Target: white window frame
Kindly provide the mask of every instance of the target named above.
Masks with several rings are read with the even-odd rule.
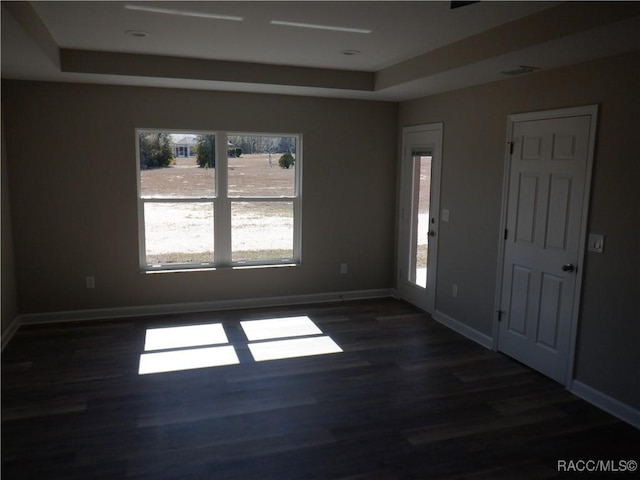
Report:
[[[136,169],[138,216],[139,252],[140,269],[145,273],[198,270],[212,270],[225,268],[296,266],[301,264],[302,227],[302,160],[303,142],[301,133],[243,132],[209,131],[177,129],[135,128]],[[143,198],[141,190],[141,178],[139,136],[140,132],[157,132],[205,135],[214,135],[216,144],[215,161],[215,195],[211,197]],[[144,209],[146,203],[205,203],[213,205],[214,217],[214,230],[212,234],[214,242],[214,262],[193,262],[152,265],[146,263],[146,239]],[[257,195],[253,196],[228,196],[228,136],[250,136],[295,137],[296,141],[294,195],[272,196]],[[284,202],[293,204],[293,256],[289,258],[248,261],[232,261],[232,222],[231,207],[234,202]]]

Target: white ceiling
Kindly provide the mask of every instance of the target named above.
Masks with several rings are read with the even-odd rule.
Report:
[[[448,2],[307,2],[149,2],[142,5],[180,10],[240,16],[245,20],[240,22],[180,16],[130,10],[123,7],[137,2],[33,2],[34,6],[60,47],[96,50],[141,53],[300,66],[375,71],[546,7],[545,2],[520,2],[494,3],[451,10]],[[282,20],[336,26],[370,29],[372,34],[349,33],[271,25],[270,20]],[[151,35],[146,38],[135,38],[125,35],[123,31],[132,29],[148,31]],[[361,50],[361,55],[349,57],[339,53],[347,48]]]
[[[398,101],[506,78],[499,71],[518,65],[531,65],[548,69],[632,50],[640,49],[640,10],[609,2],[595,2],[608,13],[619,7],[625,12],[611,15],[590,15],[598,19],[578,21],[585,6],[575,4],[577,21],[563,19],[562,2],[481,2],[455,9],[450,9],[450,2],[401,1],[353,2],[342,1],[230,2],[48,2],[31,2],[32,9],[18,10],[2,2],[2,78],[9,78],[296,94]],[[236,69],[252,68],[252,74],[236,76],[208,74],[163,75],[162,68],[149,72],[138,66],[148,55],[195,59],[194,68],[209,72],[226,65]],[[86,51],[100,67],[88,66],[87,61],[59,66],[46,53],[47,35],[61,52]],[[326,73],[342,78],[371,75],[371,88],[328,87],[321,81],[326,71],[307,68],[334,70]],[[242,17],[242,22],[128,9],[127,5],[174,10],[178,13],[212,14]],[[303,28],[270,24],[272,20],[371,30],[363,33]],[[267,79],[265,65],[299,67],[282,71],[281,80]],[[119,58],[119,68],[109,67],[97,52],[129,54]],[[567,23],[561,34],[545,33],[543,26],[554,21]],[[125,34],[129,30],[142,30],[150,35],[142,38]],[[447,51],[454,57],[431,68]],[[344,56],[343,50],[359,50],[359,55]],[[296,81],[302,74],[313,77],[311,81]],[[380,87],[382,77],[394,79]],[[508,38],[500,37],[507,31],[511,32]],[[216,61],[234,62],[227,65]]]

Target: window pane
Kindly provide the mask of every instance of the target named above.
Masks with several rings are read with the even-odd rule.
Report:
[[[191,197],[195,198],[210,197],[215,196],[215,135],[201,135],[180,133],[158,132],[139,132],[139,147],[141,194],[143,198],[168,198]]]
[[[150,265],[193,262],[197,263],[208,262],[213,262],[213,221],[214,211],[212,203],[193,203],[189,202],[173,203],[161,203],[145,202],[144,207],[146,251],[146,263]]]
[[[232,258],[233,262],[242,261],[272,260],[293,258],[293,202],[232,202]]]
[[[411,253],[409,273],[409,281],[422,288],[426,288],[427,281],[429,232],[430,228],[429,204],[430,200],[431,182],[431,171],[432,157],[429,155],[414,154],[413,189],[412,221],[411,248]]]
[[[229,196],[293,196],[295,192],[295,174],[296,136],[260,136],[229,136],[228,157],[228,172]]]

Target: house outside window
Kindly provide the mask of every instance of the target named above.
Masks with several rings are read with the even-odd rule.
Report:
[[[173,142],[173,153],[174,157],[190,157],[195,155],[196,151],[195,147],[196,145],[196,141],[194,136],[178,136]]]

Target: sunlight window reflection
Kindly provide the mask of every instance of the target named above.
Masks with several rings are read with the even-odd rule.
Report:
[[[234,345],[230,344],[222,323],[172,327],[154,328],[147,329],[145,340],[145,353],[140,354],[139,371],[140,375],[240,364]],[[255,362],[338,353],[344,352],[330,337],[325,335],[308,316],[297,316],[246,321],[239,322],[249,342],[248,347]]]
[[[264,340],[268,339],[294,337],[321,334],[322,332],[311,320],[308,316],[299,316],[297,317],[291,317],[246,321],[240,322],[246,336],[249,341]]]
[[[158,350],[209,345],[224,344],[229,342],[222,326],[222,324],[210,324],[148,329],[146,333],[145,347],[145,351]]]
[[[271,360],[290,358],[337,353],[344,351],[329,337],[325,336],[292,339],[254,343],[248,345],[253,357],[256,362]]]
[[[222,346],[169,351],[149,353],[142,354],[140,358],[139,375],[212,367],[227,365],[238,364],[239,360],[233,346],[229,345],[227,346]]]

